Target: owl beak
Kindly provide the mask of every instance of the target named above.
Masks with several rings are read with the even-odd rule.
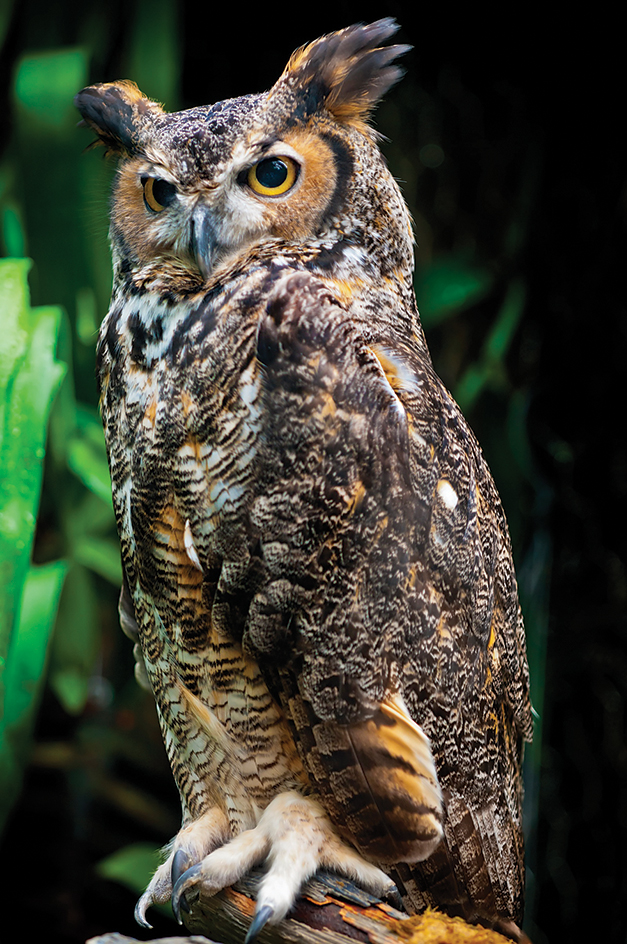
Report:
[[[205,206],[198,206],[194,212],[192,219],[191,251],[203,276],[207,279],[213,268],[219,246],[217,231],[210,209]]]

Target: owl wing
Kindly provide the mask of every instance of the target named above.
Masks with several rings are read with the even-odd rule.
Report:
[[[441,902],[471,917],[519,916],[522,854],[519,780],[522,740],[530,731],[524,644],[507,531],[497,494],[473,435],[433,371],[420,333],[411,348],[403,341],[368,342],[351,313],[326,284],[303,272],[287,276],[272,293],[259,326],[256,353],[262,369],[265,418],[257,497],[249,510],[267,580],[251,601],[243,640],[291,721],[302,759],[336,828],[373,862],[395,864],[426,860],[437,848],[431,872],[401,866],[398,876],[414,904]],[[504,879],[499,863],[505,854],[515,860]]]

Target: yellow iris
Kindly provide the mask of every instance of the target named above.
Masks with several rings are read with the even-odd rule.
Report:
[[[176,195],[176,189],[174,185],[164,179],[160,178],[147,177],[142,179],[144,191],[144,198],[147,205],[153,212],[160,212],[173,202]]]
[[[265,158],[252,166],[248,172],[247,181],[249,186],[255,193],[265,196],[276,196],[284,194],[292,188],[298,176],[298,165],[289,157],[282,156]]]

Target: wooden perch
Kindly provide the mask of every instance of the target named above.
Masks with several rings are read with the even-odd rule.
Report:
[[[288,917],[275,926],[266,925],[257,937],[258,944],[352,944],[356,941],[365,944],[511,944],[508,939],[494,931],[469,925],[462,918],[452,918],[430,909],[422,915],[410,917],[359,889],[351,883],[329,874],[321,873],[305,887],[304,893]],[[183,917],[191,937],[171,937],[154,940],[151,944],[242,944],[254,913],[256,888],[260,877],[259,872],[212,897],[201,895],[190,902],[190,912]],[[136,944],[135,939],[115,933],[92,937],[86,944]]]

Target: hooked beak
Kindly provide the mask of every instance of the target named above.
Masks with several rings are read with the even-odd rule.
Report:
[[[203,276],[208,278],[213,268],[218,254],[219,246],[217,231],[211,210],[205,206],[200,205],[195,209],[192,219],[191,251]]]

